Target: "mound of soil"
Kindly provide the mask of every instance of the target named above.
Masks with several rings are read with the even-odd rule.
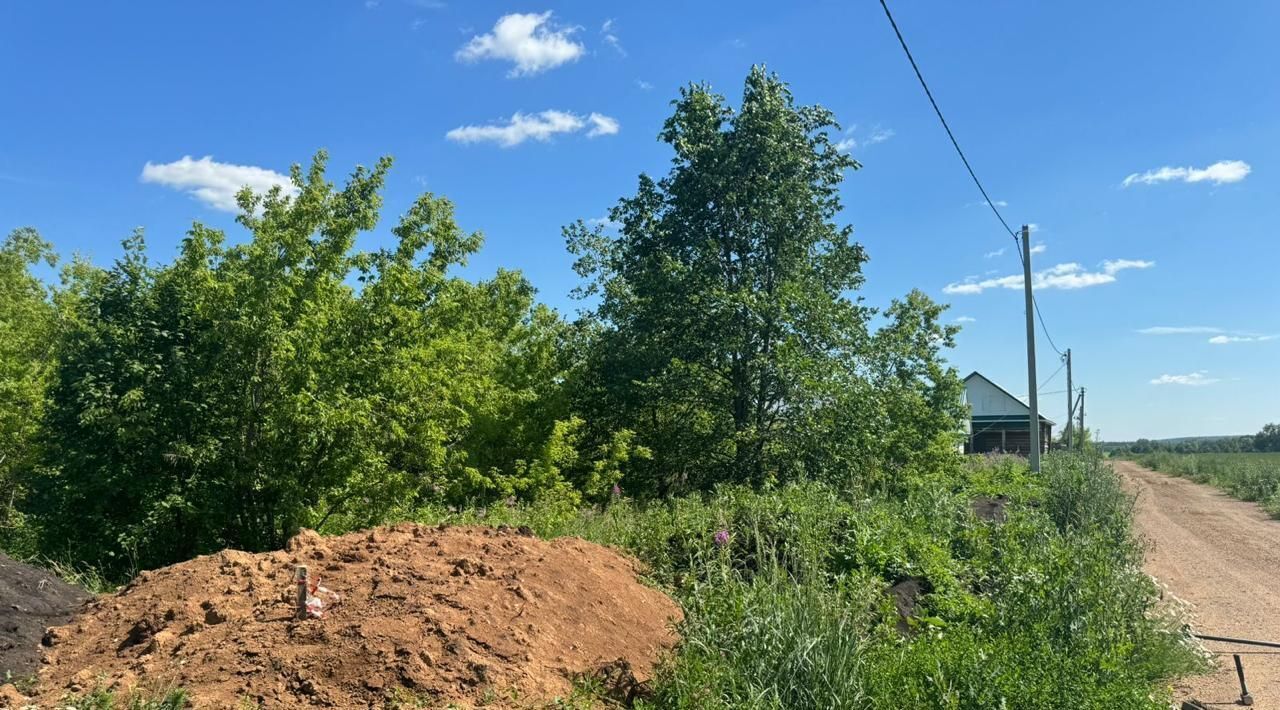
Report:
[[[291,540],[284,551],[260,554],[226,551],[143,574],[116,595],[99,597],[72,623],[52,631],[35,701],[51,704],[67,692],[105,686],[126,689],[186,688],[197,707],[297,707],[382,708],[393,698],[408,707],[482,703],[487,707],[527,707],[570,694],[574,677],[593,674],[612,684],[621,697],[641,693],[661,653],[676,642],[670,625],[682,615],[669,597],[638,582],[633,562],[607,548],[570,537],[544,542],[523,529],[437,528],[406,524],[331,539],[306,531]],[[295,565],[306,564],[326,590],[316,594],[325,604],[320,618],[296,618]]]
[[[32,675],[39,665],[41,643],[48,627],[66,624],[91,595],[79,588],[69,585],[45,570],[16,561],[0,553],[0,684],[7,677],[19,679]]]

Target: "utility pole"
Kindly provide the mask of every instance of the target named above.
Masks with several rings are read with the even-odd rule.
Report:
[[[1027,344],[1029,405],[1030,463],[1031,472],[1040,473],[1040,433],[1035,350],[1034,305],[1032,283],[1031,254],[1029,240],[1029,226],[1024,224],[1021,233],[1022,258],[1024,269],[1024,292]]]
[[[1083,450],[1085,439],[1085,388],[1080,388],[1079,413],[1080,448]]]
[[[1067,395],[1067,418],[1065,432],[1065,442],[1067,451],[1072,448],[1072,438],[1073,416],[1074,395],[1072,379],[1072,368],[1071,349],[1067,348],[1065,355],[1066,361]]]

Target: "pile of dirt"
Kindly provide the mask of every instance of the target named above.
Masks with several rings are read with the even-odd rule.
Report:
[[[64,582],[49,572],[14,560],[0,552],[0,684],[6,677],[20,679],[32,675],[39,665],[41,643],[48,627],[66,624],[90,596],[87,592]]]
[[[382,708],[393,698],[409,707],[483,703],[488,707],[524,707],[569,695],[575,677],[592,674],[607,680],[623,698],[642,692],[660,655],[676,641],[670,626],[682,616],[671,598],[637,581],[634,563],[612,550],[571,537],[544,542],[522,528],[438,528],[406,524],[329,539],[306,530],[279,552],[256,554],[226,551],[143,574],[116,595],[100,597],[70,624],[52,631],[35,701],[50,705],[66,694],[103,686],[124,689],[185,688],[197,707],[297,707]],[[296,618],[295,566],[304,563],[325,589],[315,595],[324,602],[320,618]]]

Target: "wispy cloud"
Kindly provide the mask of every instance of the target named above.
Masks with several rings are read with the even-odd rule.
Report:
[[[592,226],[599,226],[605,229],[615,231],[621,229],[623,225],[619,222],[613,220],[606,216],[606,217],[589,218],[585,221]]]
[[[592,126],[586,135],[590,138],[606,135],[613,135],[619,132],[619,122],[614,118],[593,112],[587,117]]]
[[[891,129],[886,129],[876,125],[862,138],[857,138],[858,124],[850,126],[840,134],[840,139],[834,143],[834,147],[840,152],[848,152],[860,146],[865,147],[884,142],[894,136],[895,132]]]
[[[1153,261],[1120,259],[1104,261],[1099,270],[1091,271],[1074,262],[1060,264],[1032,274],[1032,286],[1034,290],[1046,290],[1053,289],[1072,290],[1116,282],[1118,272],[1131,269],[1146,269],[1155,265]],[[980,280],[972,278],[946,285],[943,289],[944,293],[954,295],[966,295],[979,294],[992,288],[1020,289],[1024,286],[1022,273]]]
[[[1221,345],[1222,344],[1264,342],[1279,339],[1280,335],[1217,335],[1208,339],[1208,343]]]
[[[1153,326],[1137,330],[1139,334],[1154,335],[1206,334],[1222,333],[1225,331],[1221,328],[1205,326]]]
[[[627,53],[621,44],[615,30],[615,20],[611,18],[604,22],[600,30],[600,34],[605,43],[611,46],[621,57],[626,57]]]
[[[636,84],[638,88],[644,91],[648,91],[653,89],[654,85],[648,81],[637,79]]]
[[[1030,248],[1030,254],[1039,254],[1044,253],[1047,249],[1047,245],[1042,243],[1033,244]]]
[[[540,14],[508,14],[498,19],[491,32],[476,36],[456,52],[455,58],[466,63],[486,59],[508,60],[516,66],[507,74],[512,77],[533,75],[578,59],[585,51],[584,46],[572,40],[571,35],[579,29],[575,27],[554,28],[550,21],[552,13],[548,11]]]
[[[1007,252],[1007,248],[1003,247],[1001,248],[984,254],[984,258],[988,259],[998,257],[1003,255]]]
[[[975,318],[968,316],[958,316],[953,320],[957,323],[970,323],[977,322]]]
[[[1242,181],[1251,171],[1251,165],[1240,160],[1218,161],[1204,168],[1166,166],[1140,173],[1132,173],[1123,180],[1122,186],[1127,187],[1139,183],[1150,185],[1163,182],[1178,181],[1189,183],[1209,181],[1217,185]]]
[[[586,119],[574,113],[554,110],[547,110],[536,114],[515,113],[506,124],[472,125],[461,126],[446,132],[446,139],[461,143],[493,142],[503,147],[515,147],[528,140],[547,141],[556,135],[581,131],[589,122],[592,126],[586,135],[593,137],[618,133],[619,125],[616,119],[597,113],[591,113]]]
[[[1218,327],[1206,326],[1154,326],[1137,330],[1139,334],[1160,336],[1175,335],[1211,335],[1207,342],[1211,344],[1222,345],[1240,343],[1253,343],[1280,340],[1280,334],[1264,334],[1246,331],[1230,330]]]
[[[1218,378],[1207,377],[1209,371],[1203,370],[1186,374],[1163,374],[1154,379],[1150,380],[1150,384],[1157,385],[1207,386],[1222,381]]]
[[[297,189],[286,175],[262,167],[216,162],[210,155],[197,160],[185,155],[181,160],[157,165],[149,161],[144,165],[140,178],[142,182],[158,184],[184,191],[210,207],[229,212],[239,212],[236,195],[246,185],[256,193],[265,193],[275,186],[280,186],[284,195],[292,196],[297,194]]]
[[[865,144],[870,145],[880,143],[888,140],[897,134],[893,129],[882,128],[877,125],[866,139]]]

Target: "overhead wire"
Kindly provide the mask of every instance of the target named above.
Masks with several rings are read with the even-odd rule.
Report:
[[[1007,222],[986,190],[959,144],[956,138],[924,78],[885,0],[879,1],[902,48],[918,80],[950,141],[987,205],[1019,247],[1018,256],[1020,262],[1026,269],[1026,262],[1021,251],[1021,240],[1018,233]],[[1056,345],[1049,332],[1033,291],[1032,296],[1033,309],[1046,339],[1053,350],[1060,356],[1065,355]]]

